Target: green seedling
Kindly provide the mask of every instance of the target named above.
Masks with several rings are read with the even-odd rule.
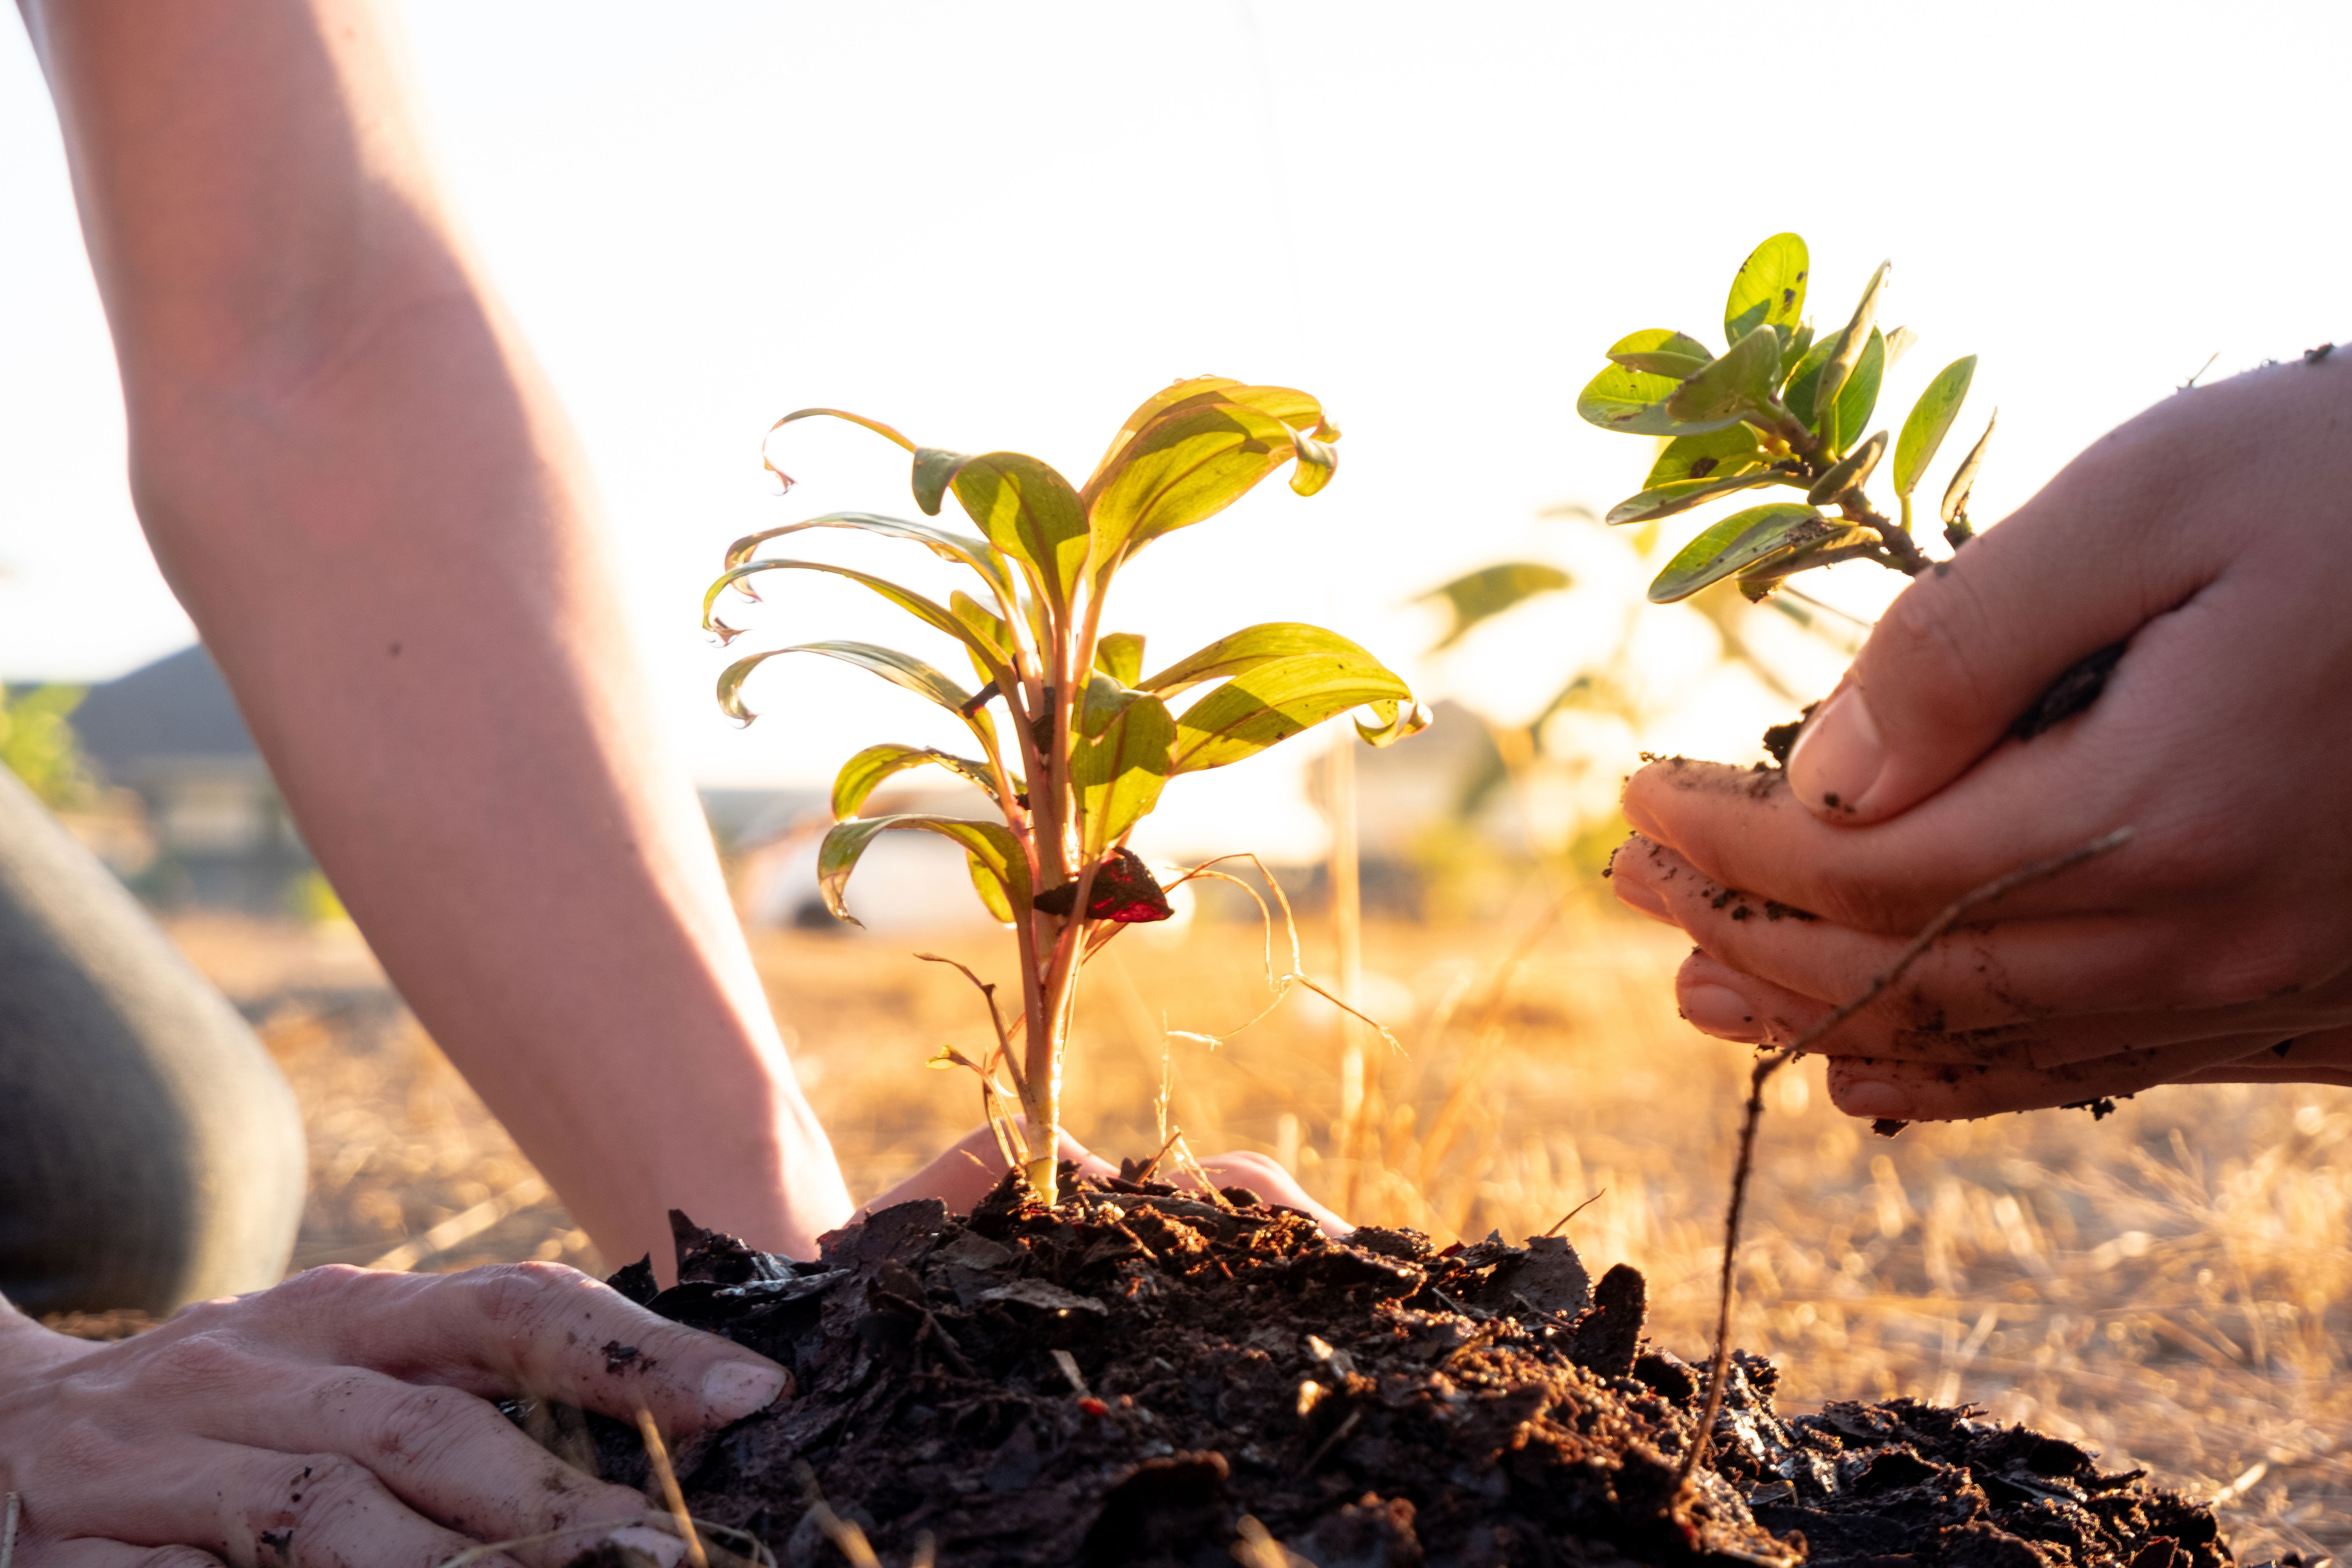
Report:
[[[753,578],[778,570],[828,573],[860,584],[961,647],[980,684],[972,690],[913,655],[861,642],[817,641],[766,651],[731,663],[718,681],[721,708],[748,724],[743,682],[764,661],[788,652],[819,654],[860,667],[949,710],[970,731],[978,757],[897,742],[866,747],[843,764],[832,791],[835,825],[820,846],[818,877],[828,910],[845,921],[845,889],[865,848],[883,831],[921,830],[961,847],[980,901],[1014,933],[1020,963],[1020,1014],[1007,1022],[990,986],[959,965],[986,996],[996,1045],[978,1062],[945,1047],[936,1064],[971,1068],[1007,1157],[1053,1203],[1066,1048],[1081,967],[1127,924],[1168,919],[1166,890],[1128,842],[1171,778],[1239,762],[1339,715],[1368,709],[1355,727],[1366,742],[1383,746],[1426,723],[1405,682],[1355,643],[1322,627],[1282,621],[1244,627],[1146,676],[1143,635],[1103,629],[1114,578],[1150,542],[1216,514],[1288,463],[1293,491],[1313,496],[1333,478],[1339,436],[1314,398],[1294,390],[1205,377],[1176,382],[1133,411],[1082,487],[1037,458],[1012,451],[971,455],[919,446],[881,422],[828,408],[796,411],[770,430],[819,415],[853,421],[911,453],[914,500],[932,518],[950,493],[979,532],[868,512],[835,512],[738,539],[704,600],[704,626],[728,640],[740,634],[712,615],[726,592],[754,597]],[[956,590],[944,605],[880,576],[814,561],[754,557],[767,542],[820,527],[849,529],[916,542],[972,575],[977,593]],[[888,777],[919,765],[941,768],[984,791],[999,813],[995,821],[926,814],[861,816],[869,795]],[[1026,1112],[1025,1136],[1003,1110],[1010,1097]]]
[[[1801,491],[1804,498],[1749,507],[1711,524],[1668,561],[1647,592],[1653,603],[1675,603],[1728,577],[1750,601],[1761,602],[1795,573],[1862,558],[1915,576],[1934,563],[1913,536],[1913,495],[1958,415],[1976,367],[1975,355],[1954,361],[1931,380],[1892,443],[1891,478],[1898,516],[1885,516],[1865,491],[1889,454],[1889,433],[1882,427],[1866,437],[1885,373],[1912,340],[1907,328],[1883,332],[1876,321],[1890,265],[1876,268],[1851,317],[1831,336],[1820,339],[1803,316],[1809,269],[1808,248],[1800,236],[1782,232],[1759,245],[1738,270],[1725,308],[1723,354],[1679,331],[1654,328],[1623,337],[1607,352],[1611,363],[1579,395],[1578,413],[1601,428],[1665,439],[1643,489],[1608,512],[1609,524],[1652,522],[1744,490],[1776,485]],[[1972,535],[1967,504],[1991,432],[1990,424],[1948,482],[1939,510],[1946,542],[1956,551]]]

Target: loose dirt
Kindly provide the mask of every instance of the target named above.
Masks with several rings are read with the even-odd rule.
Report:
[[[681,1283],[660,1292],[642,1262],[611,1282],[665,1317],[725,1335],[792,1368],[797,1396],[674,1456],[692,1512],[769,1540],[786,1563],[841,1563],[814,1502],[860,1527],[885,1563],[969,1565],[1274,1563],[1342,1568],[1524,1564],[1870,1564],[1876,1568],[2214,1568],[2231,1561],[2210,1512],[2054,1437],[1905,1399],[1780,1416],[1769,1361],[1738,1355],[1707,1461],[1679,1493],[1675,1479],[1702,1405],[1702,1372],[1643,1340],[1643,1278],[1622,1264],[1594,1280],[1564,1238],[1433,1248],[1413,1232],[1367,1228],[1334,1242],[1306,1217],[1232,1188],[1214,1205],[1145,1181],[1087,1184],[1050,1210],[1010,1179],[965,1219],[929,1201],[890,1209],[826,1237],[814,1264],[766,1255],[676,1216]],[[611,1479],[645,1485],[648,1463],[634,1428],[588,1417],[597,1467]],[[517,1411],[543,1432],[572,1424]]]

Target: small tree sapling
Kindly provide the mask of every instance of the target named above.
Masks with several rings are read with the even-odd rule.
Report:
[[[743,682],[763,662],[782,653],[817,653],[860,667],[950,711],[971,731],[979,757],[896,742],[866,747],[841,766],[832,795],[835,825],[819,847],[818,880],[829,910],[850,921],[843,891],[865,848],[883,831],[923,830],[962,848],[979,900],[1013,931],[1019,955],[1020,1014],[1008,1024],[983,984],[997,1045],[978,1063],[943,1047],[943,1058],[975,1069],[992,1124],[1040,1196],[1055,1202],[1061,1090],[1079,970],[1126,924],[1168,918],[1166,890],[1128,842],[1171,778],[1241,761],[1338,715],[1368,709],[1355,728],[1367,742],[1385,746],[1427,722],[1404,682],[1358,645],[1328,630],[1293,622],[1264,623],[1230,634],[1146,677],[1142,635],[1104,629],[1105,609],[1115,577],[1150,542],[1219,512],[1287,463],[1295,492],[1313,496],[1334,476],[1339,433],[1307,394],[1204,376],[1175,383],[1137,407],[1082,487],[1034,457],[1002,451],[975,456],[920,446],[875,419],[823,407],[789,414],[770,431],[820,414],[857,423],[910,452],[916,504],[933,518],[950,492],[980,533],[869,512],[834,512],[736,540],[704,600],[704,625],[726,641],[740,634],[712,614],[729,590],[754,598],[752,579],[770,571],[815,571],[856,581],[962,647],[981,684],[971,691],[918,657],[866,643],[819,640],[759,653],[731,663],[718,680],[721,708],[747,724]],[[977,595],[956,590],[944,605],[880,576],[816,561],[755,557],[767,542],[814,528],[846,528],[916,542],[977,577]],[[921,765],[945,768],[992,799],[1001,821],[929,815],[859,816],[871,793],[892,774]],[[1025,1138],[1003,1112],[1000,1062],[1026,1116]],[[1173,701],[1208,686],[1179,712]]]
[[[1662,328],[1632,332],[1607,351],[1612,364],[1585,387],[1577,403],[1580,416],[1604,429],[1667,438],[1641,491],[1609,510],[1610,524],[1652,522],[1744,489],[1776,484],[1804,491],[1804,500],[1752,506],[1710,525],[1667,563],[1647,592],[1653,603],[1675,603],[1728,576],[1751,601],[1761,601],[1799,571],[1860,558],[1915,575],[1934,563],[1913,536],[1913,494],[1959,413],[1976,368],[1975,355],[1955,360],[1935,376],[1911,410],[1894,443],[1892,478],[1899,515],[1883,515],[1865,492],[1890,445],[1884,427],[1864,437],[1885,371],[1912,340],[1907,328],[1884,333],[1875,322],[1890,265],[1878,267],[1850,319],[1833,334],[1819,341],[1803,315],[1810,262],[1802,237],[1783,232],[1761,243],[1738,268],[1725,308],[1726,352],[1719,357],[1692,336]],[[1945,540],[1956,551],[1972,535],[1966,505],[1992,429],[1990,424],[1948,482],[1939,510]]]

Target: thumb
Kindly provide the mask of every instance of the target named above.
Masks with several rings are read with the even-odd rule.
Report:
[[[1827,819],[1854,826],[1882,821],[1915,805],[1957,778],[2013,731],[2032,733],[2032,713],[2053,721],[2084,707],[2099,688],[2077,665],[2118,646],[2200,584],[2179,552],[2126,552],[2111,542],[2136,521],[2130,496],[2081,470],[2091,465],[2081,459],[2025,507],[1915,580],[1879,621],[1843,683],[1810,719],[1787,761],[1787,777],[1796,798]],[[2070,708],[2061,695],[2067,687],[2077,699]]]

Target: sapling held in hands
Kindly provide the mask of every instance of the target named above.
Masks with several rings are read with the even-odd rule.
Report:
[[[1914,575],[1934,564],[1913,533],[1913,495],[1958,415],[1976,369],[1975,355],[1954,361],[1933,377],[1893,440],[1890,476],[1898,514],[1890,520],[1865,489],[1889,458],[1889,431],[1868,430],[1885,373],[1912,340],[1907,328],[1886,333],[1876,323],[1891,266],[1876,268],[1850,318],[1825,338],[1803,317],[1811,260],[1802,237],[1783,232],[1759,244],[1736,273],[1725,308],[1723,354],[1679,331],[1654,329],[1631,333],[1607,351],[1611,365],[1587,385],[1577,401],[1580,416],[1602,428],[1666,439],[1642,490],[1608,512],[1610,524],[1655,521],[1744,490],[1776,485],[1801,491],[1804,499],[1751,506],[1709,525],[1668,562],[1647,591],[1653,603],[1675,603],[1730,577],[1750,601],[1761,601],[1797,572],[1861,558]],[[1956,550],[1971,535],[1966,505],[1991,432],[1990,425],[1948,485],[1938,513],[1946,540]]]
[[[981,1062],[944,1049],[940,1063],[974,1069],[991,1124],[1043,1200],[1055,1202],[1059,1114],[1066,1042],[1081,967],[1127,924],[1168,919],[1166,891],[1128,841],[1171,778],[1239,762],[1338,715],[1370,710],[1355,726],[1366,742],[1385,746],[1427,722],[1404,681],[1354,642],[1320,627],[1283,621],[1244,627],[1146,677],[1143,636],[1105,627],[1106,605],[1116,576],[1151,541],[1215,515],[1288,463],[1292,490],[1311,497],[1334,476],[1339,434],[1313,397],[1293,389],[1204,377],[1178,381],[1137,406],[1082,486],[1035,458],[1012,451],[973,455],[919,446],[888,425],[835,409],[801,409],[770,429],[820,415],[857,423],[910,453],[913,497],[925,518],[937,518],[950,493],[978,531],[864,511],[829,513],[736,540],[704,600],[704,626],[729,641],[740,633],[713,614],[728,591],[756,599],[753,579],[774,571],[824,572],[859,583],[963,648],[979,685],[971,690],[920,658],[870,643],[819,640],[764,651],[731,663],[718,680],[721,708],[748,724],[743,683],[765,661],[784,653],[814,653],[858,666],[955,714],[981,755],[891,742],[864,748],[841,767],[831,798],[835,823],[819,848],[818,880],[828,910],[849,921],[844,890],[866,847],[885,830],[929,831],[960,846],[982,904],[1013,930],[1020,956],[1019,1015],[1007,1021],[992,988],[964,968],[987,1000],[996,1043]],[[973,574],[977,594],[957,589],[944,605],[881,576],[823,562],[759,556],[769,542],[820,527],[847,529],[912,542]],[[940,766],[987,794],[997,818],[859,815],[871,794],[896,773]],[[1026,1112],[1025,1136],[1004,1110],[1010,1098]]]

